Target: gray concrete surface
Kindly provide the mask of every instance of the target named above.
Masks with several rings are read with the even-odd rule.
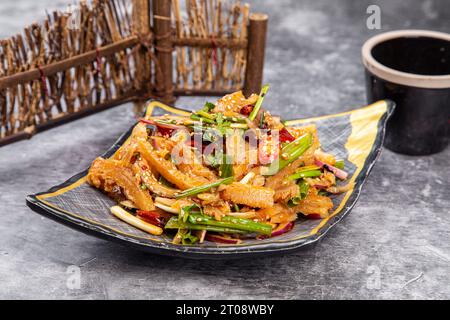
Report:
[[[384,150],[352,213],[315,247],[309,250],[282,256],[232,261],[193,261],[145,254],[79,233],[33,213],[25,206],[24,195],[47,189],[88,166],[95,156],[104,151],[133,121],[132,105],[124,105],[43,133],[30,140],[0,148],[0,298],[124,299],[247,298],[351,299],[370,298],[380,299],[395,298],[432,299],[450,298],[450,176],[449,165],[450,149],[430,157],[407,157]],[[450,31],[450,9],[445,1],[343,1],[309,1],[280,0],[276,1],[253,1],[253,9],[270,13],[270,27],[265,74],[265,80],[272,85],[266,104],[286,117],[319,115],[349,110],[365,104],[364,80],[359,51],[364,40],[377,32],[401,28],[420,28]],[[65,1],[2,0],[0,6],[0,33],[2,37],[20,30],[20,26],[44,15],[44,8],[62,7]],[[366,28],[366,7],[372,3],[380,4],[382,9],[382,31],[373,31]],[[81,271],[80,289],[71,289],[68,267],[72,265],[79,266]],[[191,108],[202,104],[204,98],[182,98],[177,105]]]

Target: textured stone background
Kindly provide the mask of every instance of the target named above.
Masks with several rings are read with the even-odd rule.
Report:
[[[315,247],[309,250],[283,256],[233,261],[194,261],[149,255],[79,233],[33,213],[25,206],[24,195],[47,189],[87,167],[94,158],[108,148],[112,143],[133,121],[132,105],[125,105],[40,134],[29,141],[23,141],[0,149],[0,298],[128,299],[203,298],[298,298],[302,299],[359,298],[412,298],[417,299],[450,298],[450,176],[449,165],[450,149],[430,157],[407,157],[384,150],[352,213]],[[360,62],[360,48],[365,39],[377,32],[366,29],[366,7],[374,2],[382,7],[382,31],[405,28],[420,28],[450,31],[450,8],[445,1],[387,1],[323,1],[278,0],[274,1],[253,1],[253,9],[270,13],[270,29],[264,80],[272,85],[266,101],[268,106],[286,117],[310,116],[349,110],[365,104],[363,69]],[[2,0],[0,6],[0,36],[4,37],[19,31],[23,25],[44,17],[45,8],[63,8],[68,1],[58,0]],[[67,268],[71,265],[81,266],[81,288],[73,291],[67,288]],[[177,105],[190,108],[202,104],[204,98],[182,98]],[[407,283],[418,276],[418,281]]]

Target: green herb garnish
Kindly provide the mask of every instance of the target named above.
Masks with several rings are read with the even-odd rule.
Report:
[[[266,175],[272,175],[276,173],[294,161],[298,158],[311,146],[313,141],[313,137],[311,133],[305,133],[305,134],[296,139],[285,146],[281,149],[280,154],[276,161],[273,162],[268,168]]]
[[[272,226],[268,224],[256,222],[248,219],[238,218],[229,216],[225,216],[219,221],[212,217],[208,216],[201,215],[195,214],[189,215],[189,222],[192,224],[208,225],[211,226],[219,227],[236,229],[250,232],[254,232],[266,235],[271,235],[272,231]]]
[[[220,166],[219,173],[221,178],[228,178],[233,176],[233,169],[232,160],[231,156],[224,154],[222,159],[222,163]]]
[[[265,96],[266,95],[269,88],[269,85],[264,85],[262,88],[257,101],[252,111],[249,116],[248,115],[249,120],[254,121],[260,109]]]
[[[230,177],[228,178],[222,179],[209,184],[206,184],[201,186],[195,187],[185,190],[174,197],[177,199],[183,198],[196,195],[200,193],[202,193],[210,189],[218,186],[222,184],[228,184],[234,181],[234,177]]]

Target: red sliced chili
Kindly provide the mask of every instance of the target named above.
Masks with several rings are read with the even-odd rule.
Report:
[[[149,223],[160,227],[164,227],[167,222],[169,218],[165,215],[157,211],[149,211],[137,210],[136,215],[140,218],[145,221]]]
[[[163,136],[170,136],[173,132],[174,131],[180,128],[180,126],[169,124],[163,124],[158,122],[152,121],[154,120],[141,119],[140,121],[144,123],[149,124],[156,126],[158,132]]]
[[[254,107],[253,105],[247,105],[243,107],[242,107],[240,111],[241,114],[247,116],[249,116],[252,111]]]
[[[309,214],[305,216],[306,219],[317,220],[318,220],[323,218],[319,215],[321,214]]]
[[[295,140],[295,137],[292,136],[286,128],[282,128],[279,132],[279,139],[281,143],[287,142],[291,142]]]

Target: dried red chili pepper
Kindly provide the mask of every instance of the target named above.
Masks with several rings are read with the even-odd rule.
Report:
[[[319,215],[321,214],[309,214],[305,216],[306,219],[317,220],[319,220],[323,218]]]
[[[292,136],[286,128],[282,128],[279,132],[279,137],[280,143],[289,142],[291,142],[295,140],[295,137]]]
[[[247,105],[243,107],[242,107],[240,111],[241,114],[246,116],[250,115],[250,114],[252,111],[254,107],[253,105]]]
[[[145,221],[149,223],[160,227],[164,227],[167,222],[169,218],[169,217],[164,214],[157,211],[149,211],[137,210],[136,215],[140,218]]]

